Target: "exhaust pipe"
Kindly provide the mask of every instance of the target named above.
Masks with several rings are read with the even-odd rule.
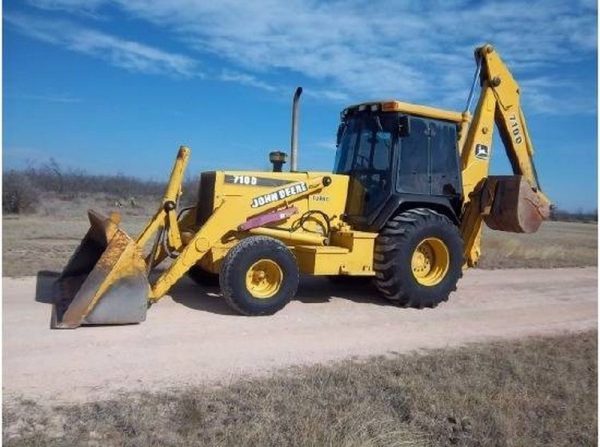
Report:
[[[302,87],[298,87],[295,92],[293,99],[292,112],[292,119],[291,140],[290,171],[293,172],[298,170],[298,129],[299,111],[298,107],[299,100],[303,90]]]

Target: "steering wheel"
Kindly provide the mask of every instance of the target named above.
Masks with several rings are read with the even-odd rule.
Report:
[[[362,170],[365,168],[369,169],[368,168],[370,161],[368,157],[360,154],[357,154],[356,157],[356,161],[359,162],[364,161],[364,168],[360,170]],[[362,163],[361,164],[362,166]]]
[[[358,180],[367,190],[371,190],[375,187],[379,190],[385,190],[387,182],[387,177],[388,171],[379,169],[363,169],[354,171],[355,174]],[[377,174],[378,179],[374,181],[374,178]]]

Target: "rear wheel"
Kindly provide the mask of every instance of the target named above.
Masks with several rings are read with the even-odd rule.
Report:
[[[242,240],[228,253],[223,262],[220,277],[221,290],[225,299],[231,308],[244,315],[266,315],[275,313],[286,305],[295,295],[299,281],[299,271],[294,255],[283,243],[273,238],[261,236],[253,236]]]
[[[403,306],[420,308],[427,307],[434,307],[441,302],[447,300],[451,292],[455,290],[458,279],[462,276],[463,254],[463,242],[457,226],[447,217],[429,209],[417,208],[397,215],[387,223],[376,240],[374,266],[376,271],[375,284],[384,297]]]

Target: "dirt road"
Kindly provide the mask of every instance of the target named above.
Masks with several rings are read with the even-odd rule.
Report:
[[[433,310],[402,309],[389,305],[366,286],[337,287],[324,279],[304,278],[297,299],[275,316],[258,318],[233,315],[218,296],[218,290],[202,289],[187,280],[175,287],[170,295],[151,308],[146,322],[140,325],[114,327],[86,327],[75,330],[49,330],[50,305],[35,301],[35,278],[3,279],[3,387],[5,400],[18,395],[52,402],[110,397],[113,392],[129,390],[155,390],[167,387],[229,380],[295,364],[306,364],[346,358],[401,352],[422,348],[446,347],[474,341],[597,328],[597,268],[575,269],[468,271],[450,301]]]

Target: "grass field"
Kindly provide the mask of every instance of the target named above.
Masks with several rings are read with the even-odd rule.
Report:
[[[243,381],[216,388],[191,388],[156,394],[129,394],[110,401],[66,405],[42,406],[32,401],[4,402],[3,439],[6,446],[116,445],[121,446],[247,445],[386,446],[460,445],[465,446],[596,446],[597,430],[597,332],[593,332],[471,346],[459,349],[341,363],[292,370],[265,378]]]
[[[215,387],[178,389],[158,394],[126,394],[112,400],[81,404],[43,404],[25,400],[3,402],[3,442],[7,446],[120,445],[128,446],[243,445],[420,446],[424,445],[573,446],[597,445],[597,332],[593,332],[471,346],[459,349],[337,363],[325,366],[298,368],[260,378]],[[85,212],[88,207],[107,212],[114,206],[112,200],[96,196],[65,202],[48,201],[37,215],[11,216],[3,218],[3,276],[35,275],[40,270],[60,271],[89,227]],[[538,233],[529,236],[485,230],[480,268],[544,268],[597,265],[597,224],[546,222]],[[124,208],[122,225],[131,235],[137,234],[155,209],[151,201],[136,208]]]
[[[114,201],[96,196],[78,198],[70,201],[47,200],[38,215],[11,216],[3,218],[3,276],[35,275],[39,270],[60,271],[65,264],[89,226],[86,214],[87,208],[93,208],[108,213],[114,206]],[[500,232],[488,230],[484,231],[482,248],[483,253],[479,267],[488,269],[501,268],[539,267],[543,268],[589,266],[597,264],[597,224],[588,223],[546,222],[537,233],[529,235]],[[123,208],[122,225],[130,234],[135,235],[141,230],[155,209],[153,201],[148,200],[141,203],[138,208]]]
[[[34,275],[41,270],[61,271],[89,227],[86,211],[91,208],[103,212],[107,215],[114,209],[114,200],[95,196],[82,197],[69,201],[47,200],[39,213],[27,215],[11,215],[3,217],[3,276],[17,276]],[[156,204],[144,203],[138,208],[124,208],[120,211],[122,215],[122,226],[129,234],[134,235],[140,231],[154,212]]]
[[[519,234],[495,231],[485,228],[482,238],[482,256],[479,264],[480,268],[490,269],[501,268],[530,268],[534,267],[543,268],[592,266],[597,265],[597,224],[593,223],[561,222],[545,222],[537,233],[531,234]]]

